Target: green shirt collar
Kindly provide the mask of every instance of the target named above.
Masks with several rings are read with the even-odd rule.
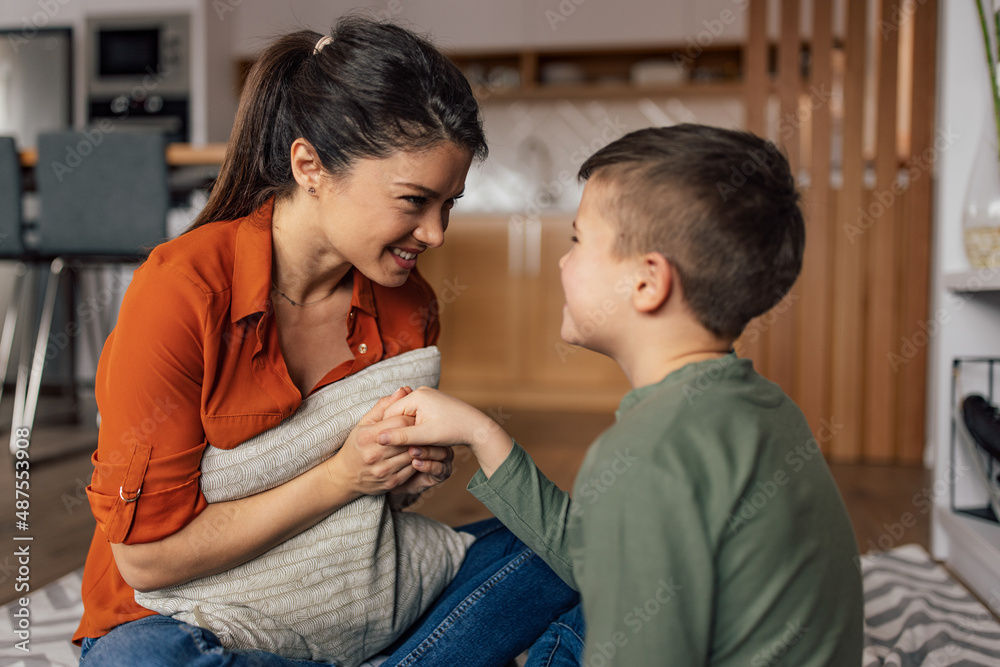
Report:
[[[651,395],[666,387],[687,382],[704,373],[712,373],[717,374],[730,368],[737,362],[752,363],[748,360],[738,358],[735,351],[730,351],[726,356],[687,364],[669,374],[659,382],[633,389],[623,397],[615,414],[616,420],[620,420],[628,411]]]

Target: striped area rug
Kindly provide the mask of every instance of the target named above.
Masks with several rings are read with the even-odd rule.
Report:
[[[17,646],[22,640],[13,633],[19,626],[20,618],[14,615],[23,608],[15,601],[0,608],[0,667],[77,667],[81,650],[69,641],[79,624],[83,609],[81,594],[82,568],[62,577],[30,595],[28,609],[30,625],[29,644]]]
[[[918,545],[907,545],[890,551],[862,556],[865,601],[866,635],[863,667],[936,667],[948,665],[996,667],[1000,664],[1000,626],[986,608],[974,598],[940,566],[934,563],[927,552]]]

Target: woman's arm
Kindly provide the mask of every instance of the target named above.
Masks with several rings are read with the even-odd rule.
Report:
[[[399,416],[380,423],[387,406],[405,394],[401,389],[392,396],[381,399],[362,419],[337,454],[319,465],[280,486],[246,498],[210,505],[180,530],[158,541],[136,544],[111,544],[120,573],[130,586],[139,591],[160,589],[230,569],[255,557],[305,530],[362,495],[377,495],[394,489],[416,474],[406,447],[385,447],[377,443],[378,434],[389,425],[402,428],[413,421]],[[426,469],[438,475],[445,473],[445,462],[424,461]]]
[[[206,361],[222,354],[240,354],[239,345],[256,341],[252,328],[246,336],[218,343],[218,322],[230,316],[215,306],[213,293],[171,266],[152,258],[135,273],[114,329],[99,362],[97,389],[102,422],[93,478],[88,493],[97,523],[109,543],[124,582],[139,590],[158,589],[228,569],[251,559],[304,530],[361,495],[384,493],[425,474],[446,478],[451,464],[441,456],[417,470],[405,448],[388,449],[378,444],[374,425],[391,399],[379,403],[352,432],[338,454],[304,475],[266,492],[239,500],[209,506],[199,489],[199,466],[207,441],[202,418],[203,383]],[[413,422],[406,417],[398,426]]]

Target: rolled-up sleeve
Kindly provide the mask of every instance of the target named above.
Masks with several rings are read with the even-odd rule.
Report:
[[[97,525],[111,543],[140,543],[160,540],[182,528],[207,506],[198,484],[200,463],[206,443],[201,420],[201,401],[204,367],[204,334],[207,308],[211,295],[173,267],[151,259],[136,271],[122,304],[116,326],[105,345],[97,368],[96,392],[101,421],[98,447],[93,456],[94,473],[87,491]]]

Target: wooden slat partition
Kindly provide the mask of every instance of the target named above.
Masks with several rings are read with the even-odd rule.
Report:
[[[901,295],[901,334],[912,337],[929,318],[929,288],[930,282],[932,199],[933,194],[931,165],[926,162],[935,149],[935,104],[938,0],[925,0],[913,14],[914,28],[913,70],[911,121],[911,156],[908,167],[923,166],[909,184],[900,266],[904,289]],[[922,459],[925,439],[925,389],[927,376],[925,348],[919,354],[894,368],[898,372],[900,392],[899,461],[917,464]]]
[[[864,384],[863,365],[864,336],[863,315],[864,311],[865,257],[862,238],[847,235],[848,226],[859,224],[859,212],[865,204],[864,185],[863,124],[867,13],[865,0],[847,0],[847,26],[845,38],[845,67],[843,88],[842,163],[841,217],[837,222],[838,229],[835,236],[833,322],[833,377],[831,417],[843,425],[831,442],[831,455],[837,460],[853,460],[860,458],[863,435],[862,407]]]
[[[833,0],[815,0],[813,7],[809,104],[811,125],[809,158],[810,186],[804,194],[807,240],[802,273],[797,286],[800,295],[808,295],[797,304],[797,338],[801,343],[795,353],[796,397],[814,432],[820,429],[822,420],[829,417],[831,358],[830,311],[832,300],[832,285],[831,274],[834,225],[831,210],[833,200],[830,179],[833,129],[831,107],[833,84]],[[824,452],[830,443],[821,442]]]
[[[763,136],[767,134],[767,106],[769,97],[770,81],[768,70],[767,7],[766,0],[755,0],[749,3],[748,14],[748,37],[743,49],[744,74],[746,97],[746,128],[750,131]],[[759,372],[768,375],[767,366],[766,328],[758,319],[751,322],[736,346],[741,355],[751,358]]]
[[[876,92],[875,191],[867,206],[864,233],[869,238],[868,277],[866,376],[864,396],[879,399],[865,401],[865,459],[874,462],[889,462],[895,460],[896,432],[898,410],[896,376],[888,362],[888,355],[897,347],[899,280],[900,276],[897,253],[900,236],[898,220],[901,207],[896,200],[901,191],[898,184],[897,112],[899,29],[886,29],[876,33],[878,86]],[[900,17],[900,0],[880,0],[878,26],[894,26],[894,17]]]
[[[925,438],[926,347],[928,319],[932,201],[932,166],[934,139],[935,62],[938,2],[931,0],[915,3],[898,0],[809,0],[813,15],[808,79],[804,82],[798,73],[800,0],[779,0],[781,21],[776,80],[767,72],[767,0],[752,0],[749,9],[749,33],[745,49],[747,129],[776,139],[792,161],[810,175],[803,192],[807,226],[807,250],[802,274],[781,314],[766,315],[749,326],[755,345],[746,334],[737,348],[754,359],[757,368],[784,387],[801,406],[828,456],[839,461],[919,463]],[[766,111],[771,90],[775,89],[780,109],[777,128],[768,123]],[[899,109],[910,110],[910,136],[900,136]],[[866,108],[871,114],[873,136],[866,153]],[[912,85],[900,85],[900,72],[912,74]],[[912,20],[913,40],[899,38]],[[842,36],[832,33],[838,23],[846,26]],[[833,16],[839,5],[846,16]],[[876,83],[866,88],[866,76]]]
[[[748,7],[748,37],[744,47],[743,55],[746,90],[746,126],[749,131],[762,135],[766,134],[767,127],[766,114],[766,106],[769,93],[770,81],[768,70],[767,9],[767,0],[753,0]]]
[[[797,174],[800,163],[800,135],[799,110],[802,82],[801,69],[800,0],[782,0],[780,7],[780,37],[777,60],[778,70],[779,101],[778,142],[788,157],[793,174]],[[787,352],[795,348],[795,306],[800,300],[799,288],[795,287],[786,302],[787,307],[769,319],[767,343],[768,349],[768,361],[767,372],[770,379],[778,384],[789,394],[795,394],[794,377],[794,355]]]

